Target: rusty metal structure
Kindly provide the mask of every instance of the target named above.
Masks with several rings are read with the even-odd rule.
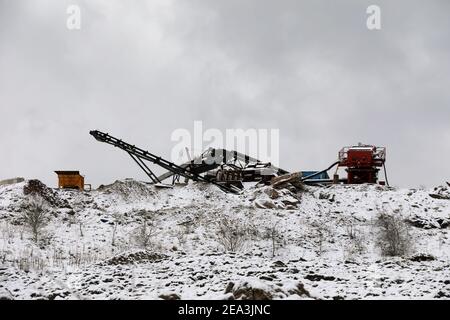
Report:
[[[236,151],[231,151],[224,149],[209,148],[199,156],[191,160],[180,165],[188,169],[189,171],[204,175],[207,180],[227,185],[234,185],[242,189],[243,187],[242,183],[251,181],[268,184],[272,177],[288,173],[288,171],[277,167],[268,162],[262,162],[257,159]],[[174,178],[172,182],[179,181],[180,176],[169,171],[158,177],[162,181],[170,177]]]
[[[84,182],[84,178],[80,173],[79,171],[55,171],[55,172],[58,176],[58,186],[59,188],[68,189],[76,189],[81,191],[85,191],[85,186],[89,186],[89,191],[91,186],[89,184],[85,184]]]
[[[338,167],[345,167],[347,174],[347,184],[373,183],[378,183],[378,172],[382,166],[385,170],[386,151],[386,147],[378,147],[371,145],[366,145],[361,143],[355,146],[344,147],[340,150],[338,155],[339,159]],[[385,175],[386,177],[386,170]]]
[[[326,169],[301,178],[301,179],[305,184],[322,185],[343,183],[347,184],[376,183],[389,185],[387,178],[386,165],[385,167],[386,157],[386,147],[379,147],[359,143],[358,145],[345,147],[338,152],[338,160],[332,164]],[[333,179],[317,179],[321,176],[325,176],[324,174],[337,165]],[[337,171],[340,168],[344,168],[347,173],[347,178],[339,178]],[[379,181],[377,176],[382,166],[384,170],[385,181]]]
[[[239,193],[243,187],[243,182],[250,181],[269,183],[271,178],[275,176],[288,173],[288,171],[278,168],[268,163],[264,163],[247,155],[234,151],[230,151],[223,149],[210,148],[197,157],[185,163],[178,165],[144,150],[98,130],[94,130],[89,133],[98,141],[112,145],[128,153],[154,184],[159,185],[168,178],[172,178],[172,185],[180,181],[181,176],[185,178],[185,183],[189,180],[198,181],[214,184],[224,191],[232,193]],[[159,176],[155,175],[146,162],[155,164],[167,170],[167,172]]]
[[[293,187],[300,188],[302,184],[317,185],[326,185],[334,183],[358,184],[363,183],[378,183],[378,172],[383,166],[387,184],[387,178],[385,164],[386,148],[361,144],[341,149],[338,154],[338,160],[322,171],[301,171],[290,177],[290,172],[236,151],[221,149],[210,148],[197,157],[181,164],[176,164],[101,131],[95,130],[89,133],[98,141],[112,145],[126,152],[146,174],[155,185],[167,187],[171,185],[161,183],[165,180],[172,178],[171,186],[179,182],[182,176],[186,184],[188,180],[199,181],[214,184],[225,192],[238,193],[244,188],[243,182],[256,182],[270,185],[276,177],[282,177],[281,181],[286,178]],[[167,170],[164,174],[156,176],[147,164],[149,162],[155,164]],[[336,172],[339,167],[346,167],[347,178],[340,179]],[[331,180],[327,172],[337,165],[335,176]]]

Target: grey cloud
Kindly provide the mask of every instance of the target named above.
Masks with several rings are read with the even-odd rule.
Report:
[[[146,178],[125,154],[93,140],[87,132],[91,129],[104,130],[167,157],[173,144],[170,140],[171,131],[181,127],[192,129],[194,120],[203,120],[205,128],[281,128],[281,166],[289,170],[322,168],[332,162],[342,146],[362,141],[388,147],[388,166],[391,183],[404,186],[435,185],[449,179],[449,171],[444,161],[450,157],[449,101],[450,65],[448,1],[375,1],[382,9],[382,30],[370,32],[365,26],[366,8],[372,1],[260,1],[80,1],[32,0],[14,1],[0,0],[0,107],[1,112],[0,143],[4,151],[0,160],[0,178],[15,176],[37,177],[51,185],[56,184],[52,169],[80,169],[91,183],[98,184],[129,176]],[[82,11],[82,30],[69,32],[65,27],[66,6],[73,3],[79,4]]]

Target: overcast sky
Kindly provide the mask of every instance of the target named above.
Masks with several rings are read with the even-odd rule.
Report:
[[[18,176],[40,179],[52,187],[57,183],[54,169],[80,170],[86,177],[86,182],[96,185],[127,177],[146,179],[144,175],[124,152],[96,141],[89,134],[89,130],[99,129],[168,158],[175,143],[170,141],[171,132],[178,128],[193,129],[194,120],[202,120],[204,128],[280,128],[280,166],[290,171],[322,169],[335,160],[340,147],[361,142],[387,147],[387,167],[391,184],[401,186],[434,186],[450,179],[450,1],[338,1],[293,1],[229,0],[203,1],[36,0],[0,0],[0,179]],[[372,3],[381,7],[381,30],[369,31],[366,26],[366,9]],[[81,9],[81,30],[66,29],[68,4],[77,4]]]

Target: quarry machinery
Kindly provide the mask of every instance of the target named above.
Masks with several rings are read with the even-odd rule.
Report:
[[[216,185],[224,191],[234,193],[239,193],[244,186],[242,182],[254,181],[268,184],[272,177],[288,173],[287,171],[274,166],[270,163],[265,163],[249,156],[235,151],[230,151],[223,149],[218,149],[210,148],[197,157],[185,163],[178,165],[137,147],[98,130],[94,130],[89,133],[98,141],[110,144],[128,153],[131,157],[146,174],[154,184],[165,186],[169,185],[161,185],[162,181],[168,178],[172,177],[172,185],[182,177],[188,180],[207,182]],[[167,170],[167,172],[157,177],[144,161],[149,161]]]
[[[188,180],[207,182],[216,185],[225,192],[240,193],[244,186],[242,182],[255,182],[267,184],[271,184],[275,177],[282,177],[290,174],[288,171],[260,161],[247,155],[234,151],[210,148],[197,157],[185,163],[178,165],[98,130],[94,130],[89,133],[97,140],[114,146],[128,153],[131,157],[146,174],[154,184],[167,187],[171,185],[162,185],[162,180],[172,177],[172,185],[182,177]],[[343,147],[338,154],[338,160],[322,171],[302,171],[298,172],[297,182],[291,183],[295,186],[299,184],[324,185],[335,183],[357,184],[364,183],[378,183],[378,171],[383,167],[386,180],[386,184],[388,184],[385,164],[386,148],[369,145],[358,144],[357,146]],[[148,166],[145,161],[151,162],[168,171],[160,176],[155,175]],[[340,179],[336,171],[341,167],[346,167],[347,178]],[[329,179],[327,171],[337,166],[333,179]]]
[[[347,174],[347,184],[372,183],[378,183],[378,172],[382,166],[384,170],[386,181],[387,179],[385,163],[386,157],[386,147],[378,147],[371,145],[367,145],[359,143],[357,146],[351,146],[342,148],[339,152],[339,162],[338,167],[345,167]],[[384,182],[380,183],[384,185]]]
[[[201,174],[205,173],[205,178],[212,180],[221,181],[240,180],[244,182],[253,181],[258,181],[267,182],[271,177],[288,173],[288,171],[277,167],[268,162],[262,162],[257,159],[236,151],[231,151],[224,149],[209,148],[199,156],[180,165],[182,167],[187,168],[191,171]],[[174,172],[168,171],[157,178],[162,181],[172,176],[175,181],[179,178]]]
[[[150,169],[145,162],[146,161],[153,163],[171,172],[175,175],[182,176],[188,179],[210,183],[216,185],[225,192],[238,193],[242,190],[233,185],[222,184],[218,182],[207,179],[194,170],[191,171],[188,166],[182,167],[142,149],[125,142],[106,133],[96,130],[90,132],[90,134],[98,141],[112,145],[128,153],[130,156],[147,175],[154,184],[161,183],[161,181]]]
[[[386,158],[386,147],[379,147],[359,143],[357,146],[348,146],[341,149],[338,153],[338,160],[324,170],[315,172],[309,175],[304,176],[300,179],[306,184],[320,185],[323,184],[334,184],[341,183],[350,184],[373,183],[388,184],[386,168],[385,164]],[[320,179],[321,176],[326,177],[325,173],[337,165],[333,179]],[[342,179],[341,180],[337,174],[337,170],[344,167],[348,177]],[[385,181],[378,181],[378,174],[381,167],[383,167],[384,171]]]

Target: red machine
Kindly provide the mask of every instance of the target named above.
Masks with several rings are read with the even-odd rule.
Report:
[[[338,167],[345,167],[348,175],[347,180],[347,184],[372,183],[378,183],[378,173],[381,167],[384,167],[386,155],[386,147],[377,147],[370,145],[357,144],[358,146],[345,147],[339,151],[339,160]],[[380,182],[380,184],[384,184],[384,182]]]

